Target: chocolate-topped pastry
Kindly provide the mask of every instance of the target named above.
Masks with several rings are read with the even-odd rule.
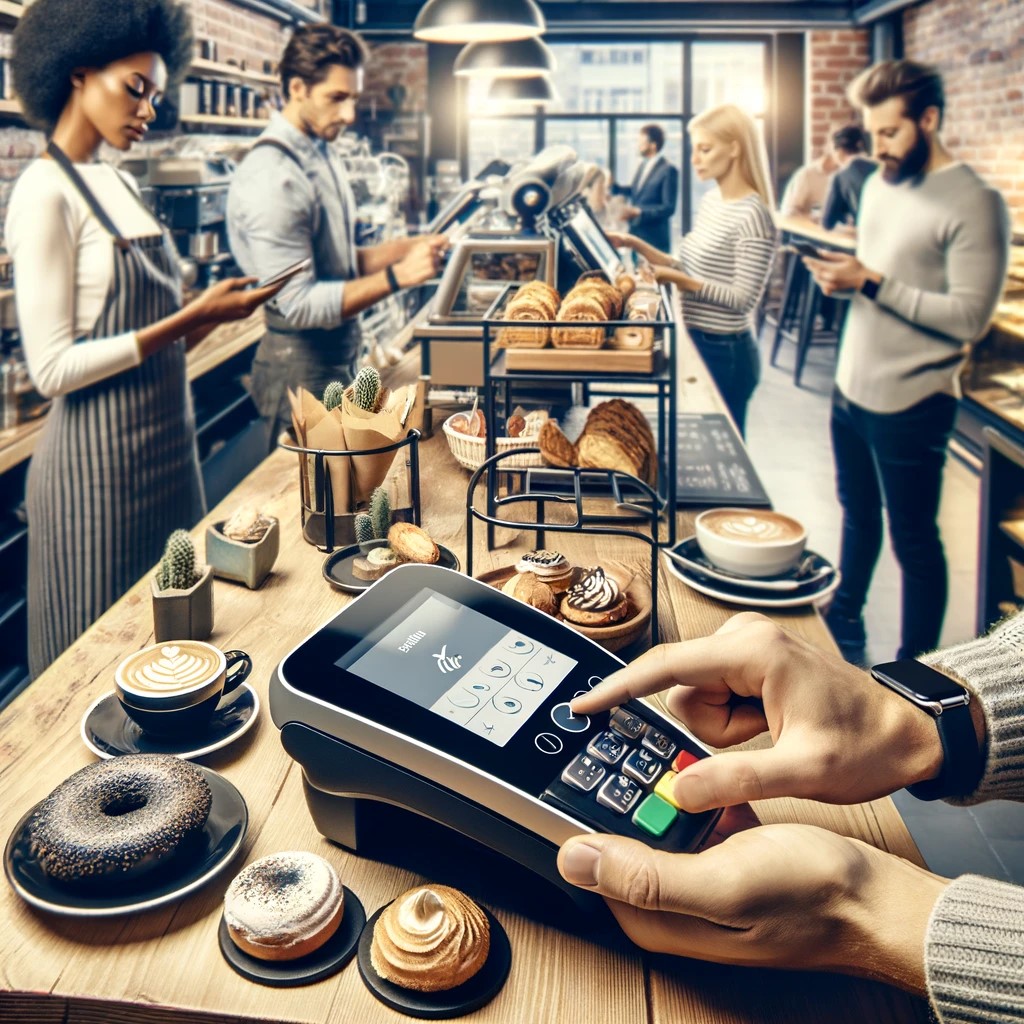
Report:
[[[573,567],[561,552],[541,549],[523,554],[515,567],[517,574],[532,572],[541,580],[549,585],[556,593],[566,590],[572,581]]]
[[[189,762],[170,755],[135,754],[91,764],[71,775],[45,799],[27,824],[32,853],[47,876],[71,885],[133,881],[167,862],[204,829],[212,804],[212,791],[201,769]]]
[[[396,985],[420,992],[447,991],[465,983],[477,974],[486,962],[490,948],[490,924],[482,909],[462,892],[446,886],[434,885],[407,891],[386,908],[374,926],[370,956],[373,969],[379,976]]]
[[[570,588],[561,601],[560,610],[563,617],[570,622],[587,626],[601,626],[608,625],[626,618],[629,612],[629,602],[616,581],[607,575],[602,567],[598,566],[586,571],[581,579]]]

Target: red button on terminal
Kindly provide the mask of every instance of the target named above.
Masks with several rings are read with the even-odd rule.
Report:
[[[677,772],[681,771],[699,760],[697,756],[685,750],[681,750],[676,756],[672,763],[672,769]]]

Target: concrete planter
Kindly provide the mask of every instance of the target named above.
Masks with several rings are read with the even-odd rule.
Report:
[[[206,533],[206,560],[217,577],[243,583],[250,589],[258,589],[271,571],[279,552],[279,520],[267,516],[272,524],[259,541],[251,542],[238,541],[227,537],[222,533],[224,522],[218,522],[208,527]]]
[[[205,640],[212,634],[214,621],[213,596],[213,570],[208,564],[199,581],[188,590],[167,589],[159,590],[154,579],[151,579],[153,604],[155,639],[157,643],[181,639]]]

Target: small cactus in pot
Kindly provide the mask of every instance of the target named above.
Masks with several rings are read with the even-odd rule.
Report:
[[[379,372],[376,368],[368,366],[359,371],[352,384],[352,395],[354,403],[365,411],[376,412],[380,400],[382,383]]]
[[[338,381],[335,381],[328,384],[325,389],[323,395],[322,403],[324,407],[328,412],[342,405],[342,401],[345,393],[345,385]]]
[[[210,565],[197,568],[194,542],[186,530],[175,530],[168,538],[163,556],[152,579],[155,638],[157,642],[181,639],[203,640],[211,635],[213,627],[213,603],[212,572]]]

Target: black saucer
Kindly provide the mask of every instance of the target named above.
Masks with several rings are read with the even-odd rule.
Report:
[[[386,540],[377,540],[361,544],[353,544],[332,553],[324,562],[322,571],[325,578],[335,588],[347,593],[360,593],[370,587],[376,581],[360,579],[353,574],[352,565],[354,558],[364,556],[368,551],[386,544]],[[442,545],[437,545],[439,552],[438,566],[459,571],[460,565],[457,555]]]
[[[218,932],[219,947],[224,958],[237,973],[254,982],[275,987],[287,987],[309,984],[335,974],[345,967],[355,954],[361,932],[366,922],[365,910],[361,902],[348,887],[344,887],[344,912],[337,931],[323,946],[307,955],[292,961],[267,961],[251,956],[239,948],[231,938],[227,924],[222,914]]]
[[[35,907],[65,916],[96,917],[139,912],[180,900],[212,879],[228,865],[242,845],[248,827],[248,811],[243,797],[234,785],[221,775],[198,764],[211,788],[213,799],[209,816],[196,848],[192,848],[137,882],[118,881],[107,887],[80,891],[49,878],[32,855],[25,831],[26,824],[39,805],[34,806],[19,821],[8,840],[4,854],[4,868],[7,879],[19,897]]]
[[[388,904],[381,908],[367,921],[359,941],[358,964],[360,974],[369,991],[384,1004],[404,1014],[423,1019],[448,1019],[466,1015],[484,1006],[496,996],[507,980],[512,962],[511,949],[507,934],[501,924],[487,908],[482,907],[490,925],[490,947],[488,957],[480,971],[466,982],[449,990],[437,992],[419,992],[396,985],[380,977],[372,966],[370,955],[374,926]]]
[[[144,732],[125,712],[113,691],[95,701],[86,711],[81,722],[80,732],[83,742],[95,755],[106,759],[127,754],[144,753],[170,754],[186,759],[196,758],[220,749],[243,735],[254,724],[260,709],[259,697],[246,683],[242,683],[229,702],[215,710],[206,726],[197,733],[180,738],[155,737]]]

